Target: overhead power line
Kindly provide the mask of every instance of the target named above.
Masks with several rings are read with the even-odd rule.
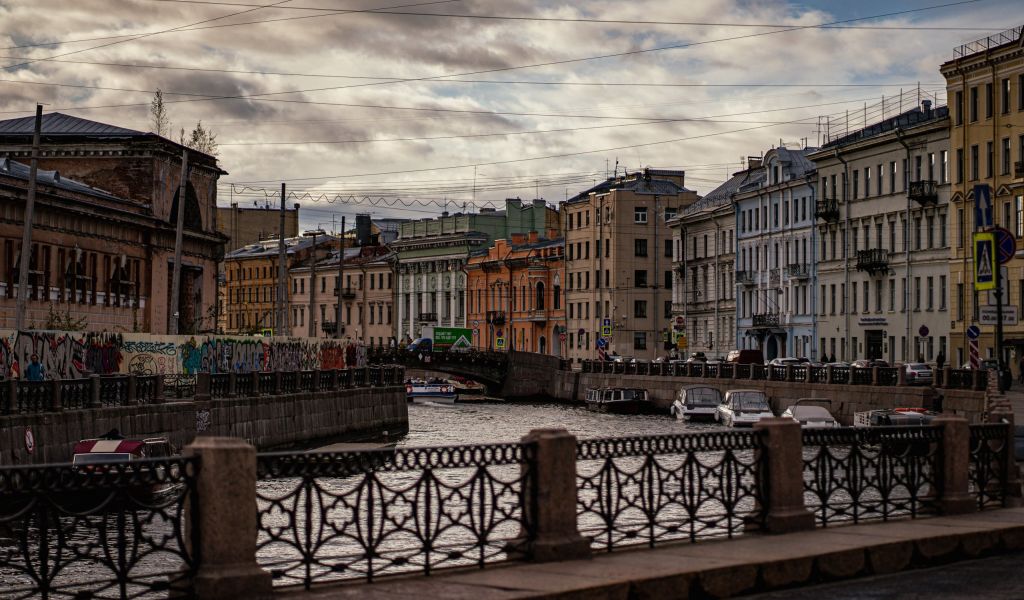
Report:
[[[832,25],[886,17],[974,3],[982,0],[962,0],[956,2],[839,21],[818,25],[799,26],[767,32],[762,32],[711,40],[670,45],[588,57],[550,61],[525,65],[489,69],[409,79],[404,81],[424,81],[435,80],[451,77],[466,76],[576,63],[611,58],[628,56],[668,50],[689,48],[723,42],[801,30],[819,28],[825,25]],[[368,83],[257,94],[239,94],[190,99],[165,101],[165,104],[173,103],[249,99],[260,99],[267,100],[266,96],[284,95],[384,85],[402,82],[390,80],[379,82]],[[149,102],[87,107],[67,107],[60,110],[107,108],[123,108],[141,106],[149,106]],[[282,102],[301,102],[294,100],[278,100]],[[55,55],[47,58],[58,58],[66,55]]]

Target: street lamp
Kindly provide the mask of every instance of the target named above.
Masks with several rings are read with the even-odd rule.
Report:
[[[316,255],[317,243],[316,239],[318,235],[327,235],[323,229],[316,229],[303,232],[303,237],[312,237],[311,260],[311,267],[309,307],[308,337],[317,337],[316,334],[315,312],[314,312],[316,297]]]

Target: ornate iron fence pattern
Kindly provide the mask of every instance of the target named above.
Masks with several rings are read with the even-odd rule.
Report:
[[[852,367],[849,369],[850,377],[850,383],[854,385],[871,385],[873,380],[873,368],[869,367],[862,368],[858,367]]]
[[[276,390],[276,380],[277,374],[273,372],[261,372],[257,374],[257,384],[258,388],[257,391],[259,395],[273,395]]]
[[[18,412],[41,412],[47,410],[49,403],[50,392],[49,383],[45,381],[36,381],[20,380],[16,382],[16,405],[15,410]]]
[[[213,398],[225,398],[229,395],[230,381],[230,374],[226,373],[214,373],[209,375],[210,387],[210,396]]]
[[[308,589],[315,582],[357,578],[371,580],[381,575],[414,572],[429,574],[436,568],[473,565],[481,566],[507,558],[508,542],[530,529],[524,521],[524,482],[529,473],[534,447],[517,444],[486,445],[312,454],[265,453],[258,456],[258,559],[278,584],[302,584]]]
[[[71,409],[80,409],[87,408],[91,400],[92,385],[90,379],[86,378],[79,379],[67,379],[59,381],[62,408]]]
[[[298,373],[298,389],[304,392],[309,392],[316,391],[318,380],[316,371],[308,370],[310,371],[302,371]]]
[[[828,383],[827,371],[827,367],[821,366],[812,366],[807,368],[810,370],[810,383]]]
[[[933,512],[940,461],[941,430],[936,427],[872,427],[811,430],[803,430],[804,493],[805,505],[813,512],[819,525],[825,526],[839,522],[858,522],[869,519],[887,520],[902,517],[914,518],[923,513]]]
[[[850,383],[851,371],[851,367],[833,367],[832,372],[832,384],[846,384]]]
[[[105,376],[100,378],[99,382],[100,388],[100,401],[103,406],[122,406],[128,403],[128,377],[109,377]]]
[[[886,386],[894,386],[898,385],[898,375],[899,369],[894,367],[878,367],[878,384]]]
[[[991,507],[1003,506],[1005,490],[1005,476],[1007,472],[1007,461],[1012,450],[1008,443],[1008,424],[994,423],[970,425],[970,459],[968,465],[970,490],[976,495],[979,510]]]
[[[67,464],[0,468],[0,527],[11,542],[0,549],[0,575],[4,598],[121,598],[189,596],[188,577],[197,567],[198,557],[191,555],[185,541],[186,519],[193,519],[191,527],[198,528],[195,477],[199,465],[197,459],[175,458],[104,464],[87,473]]]
[[[191,398],[195,396],[196,382],[196,375],[192,374],[168,374],[164,376],[164,383],[165,395],[170,394],[175,397],[180,398]]]
[[[138,402],[144,404],[151,404],[157,401],[157,381],[158,375],[138,375],[136,378],[136,394]]]
[[[650,546],[673,540],[694,540],[714,536],[733,536],[741,531],[745,519],[756,517],[761,502],[756,476],[760,436],[752,430],[676,435],[582,440],[577,443],[577,514],[580,533],[592,536],[592,548],[610,551],[618,547],[642,544]]]

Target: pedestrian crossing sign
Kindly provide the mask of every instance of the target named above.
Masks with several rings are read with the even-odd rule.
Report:
[[[991,231],[973,234],[973,245],[974,249],[973,256],[975,281],[974,286],[976,291],[994,290],[996,286],[996,257],[995,236]]]
[[[503,337],[497,337],[495,341],[495,345],[497,350],[503,350],[505,347],[505,338]]]

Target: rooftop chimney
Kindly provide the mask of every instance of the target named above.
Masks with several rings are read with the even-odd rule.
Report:
[[[926,99],[922,101],[922,110],[926,117],[932,117],[931,108],[932,103],[931,100]]]
[[[756,156],[748,156],[747,161],[748,169],[752,169],[759,168],[762,164],[762,157]]]
[[[362,246],[366,246],[371,245],[371,215],[367,214],[356,214],[356,233],[357,245]]]
[[[538,242],[539,238],[538,232],[536,231],[531,231],[528,233],[528,237],[529,243],[534,243]]]
[[[513,245],[520,245],[525,243],[526,239],[525,234],[521,233],[511,233],[511,241]]]

